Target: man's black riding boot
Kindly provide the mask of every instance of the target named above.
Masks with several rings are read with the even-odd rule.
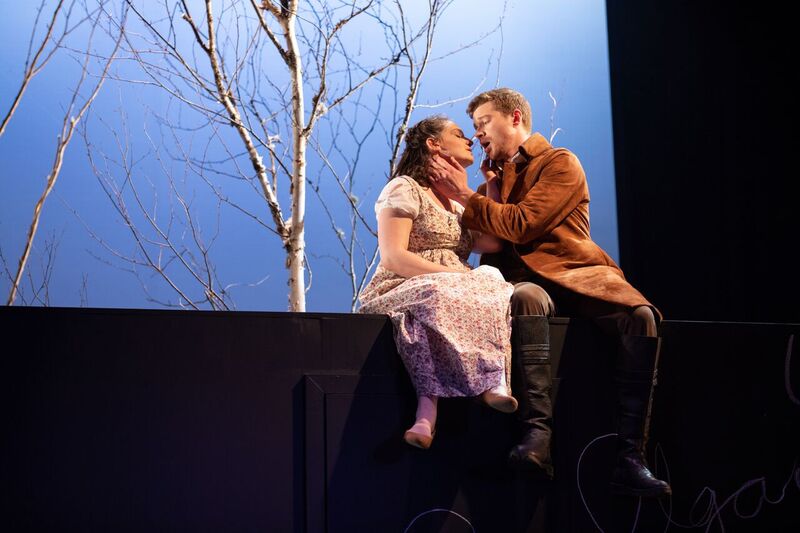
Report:
[[[616,362],[615,377],[617,389],[617,414],[618,418],[617,461],[611,479],[612,490],[618,494],[648,497],[659,497],[671,494],[671,489],[668,483],[654,477],[647,465],[644,453],[648,435],[651,397],[656,380],[659,339],[654,337],[623,335]]]
[[[540,478],[553,479],[553,470],[550,449],[552,418],[552,409],[550,396],[552,384],[550,358],[549,331],[549,322],[546,316],[523,315],[514,317],[512,327],[512,360],[519,371],[524,389],[518,395],[520,407],[519,415],[526,432],[519,444],[512,449],[509,455],[509,461],[512,466],[530,471]]]

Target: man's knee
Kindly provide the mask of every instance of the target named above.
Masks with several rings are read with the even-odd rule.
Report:
[[[654,314],[651,308],[643,305],[636,308],[631,312],[630,317],[631,318],[629,334],[634,335],[646,336],[653,337],[657,336],[657,325]]]
[[[552,316],[554,313],[554,305],[551,298],[543,288],[531,282],[522,282],[515,285],[511,300],[511,312],[513,316],[526,315]]]

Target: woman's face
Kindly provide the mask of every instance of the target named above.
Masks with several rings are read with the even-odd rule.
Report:
[[[440,151],[445,152],[453,157],[464,167],[471,165],[474,161],[474,157],[471,150],[473,143],[471,139],[467,138],[459,126],[452,122],[448,122],[441,134],[438,144]]]

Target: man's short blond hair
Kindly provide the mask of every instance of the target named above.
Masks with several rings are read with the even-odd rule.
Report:
[[[492,102],[497,110],[505,114],[512,115],[515,109],[519,109],[521,113],[522,125],[529,130],[532,128],[532,117],[531,106],[525,97],[520,93],[509,88],[497,88],[482,93],[473,98],[469,103],[467,107],[467,113],[471,119],[476,108],[488,102]]]

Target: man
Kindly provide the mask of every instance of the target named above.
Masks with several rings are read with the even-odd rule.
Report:
[[[547,316],[553,315],[557,306],[560,315],[591,318],[605,331],[620,340],[614,371],[617,390],[617,459],[612,478],[612,488],[618,493],[657,498],[672,492],[668,484],[652,476],[644,457],[648,413],[655,374],[659,341],[657,337],[657,311],[644,296],[626,281],[622,270],[589,236],[589,194],[585,175],[577,157],[566,149],[554,149],[540,133],[531,134],[531,107],[523,95],[505,87],[485,92],[472,99],[467,109],[487,158],[481,166],[487,181],[476,192],[468,187],[466,172],[448,155],[434,157],[429,170],[432,183],[438,190],[465,207],[462,219],[467,227],[499,237],[505,241],[501,252],[484,256],[481,261],[495,266],[516,286],[512,301],[514,358],[521,367],[525,390],[521,411],[526,432],[521,442],[510,453],[509,460],[516,466],[528,468],[545,478],[553,478],[550,450],[551,421],[549,339]]]

